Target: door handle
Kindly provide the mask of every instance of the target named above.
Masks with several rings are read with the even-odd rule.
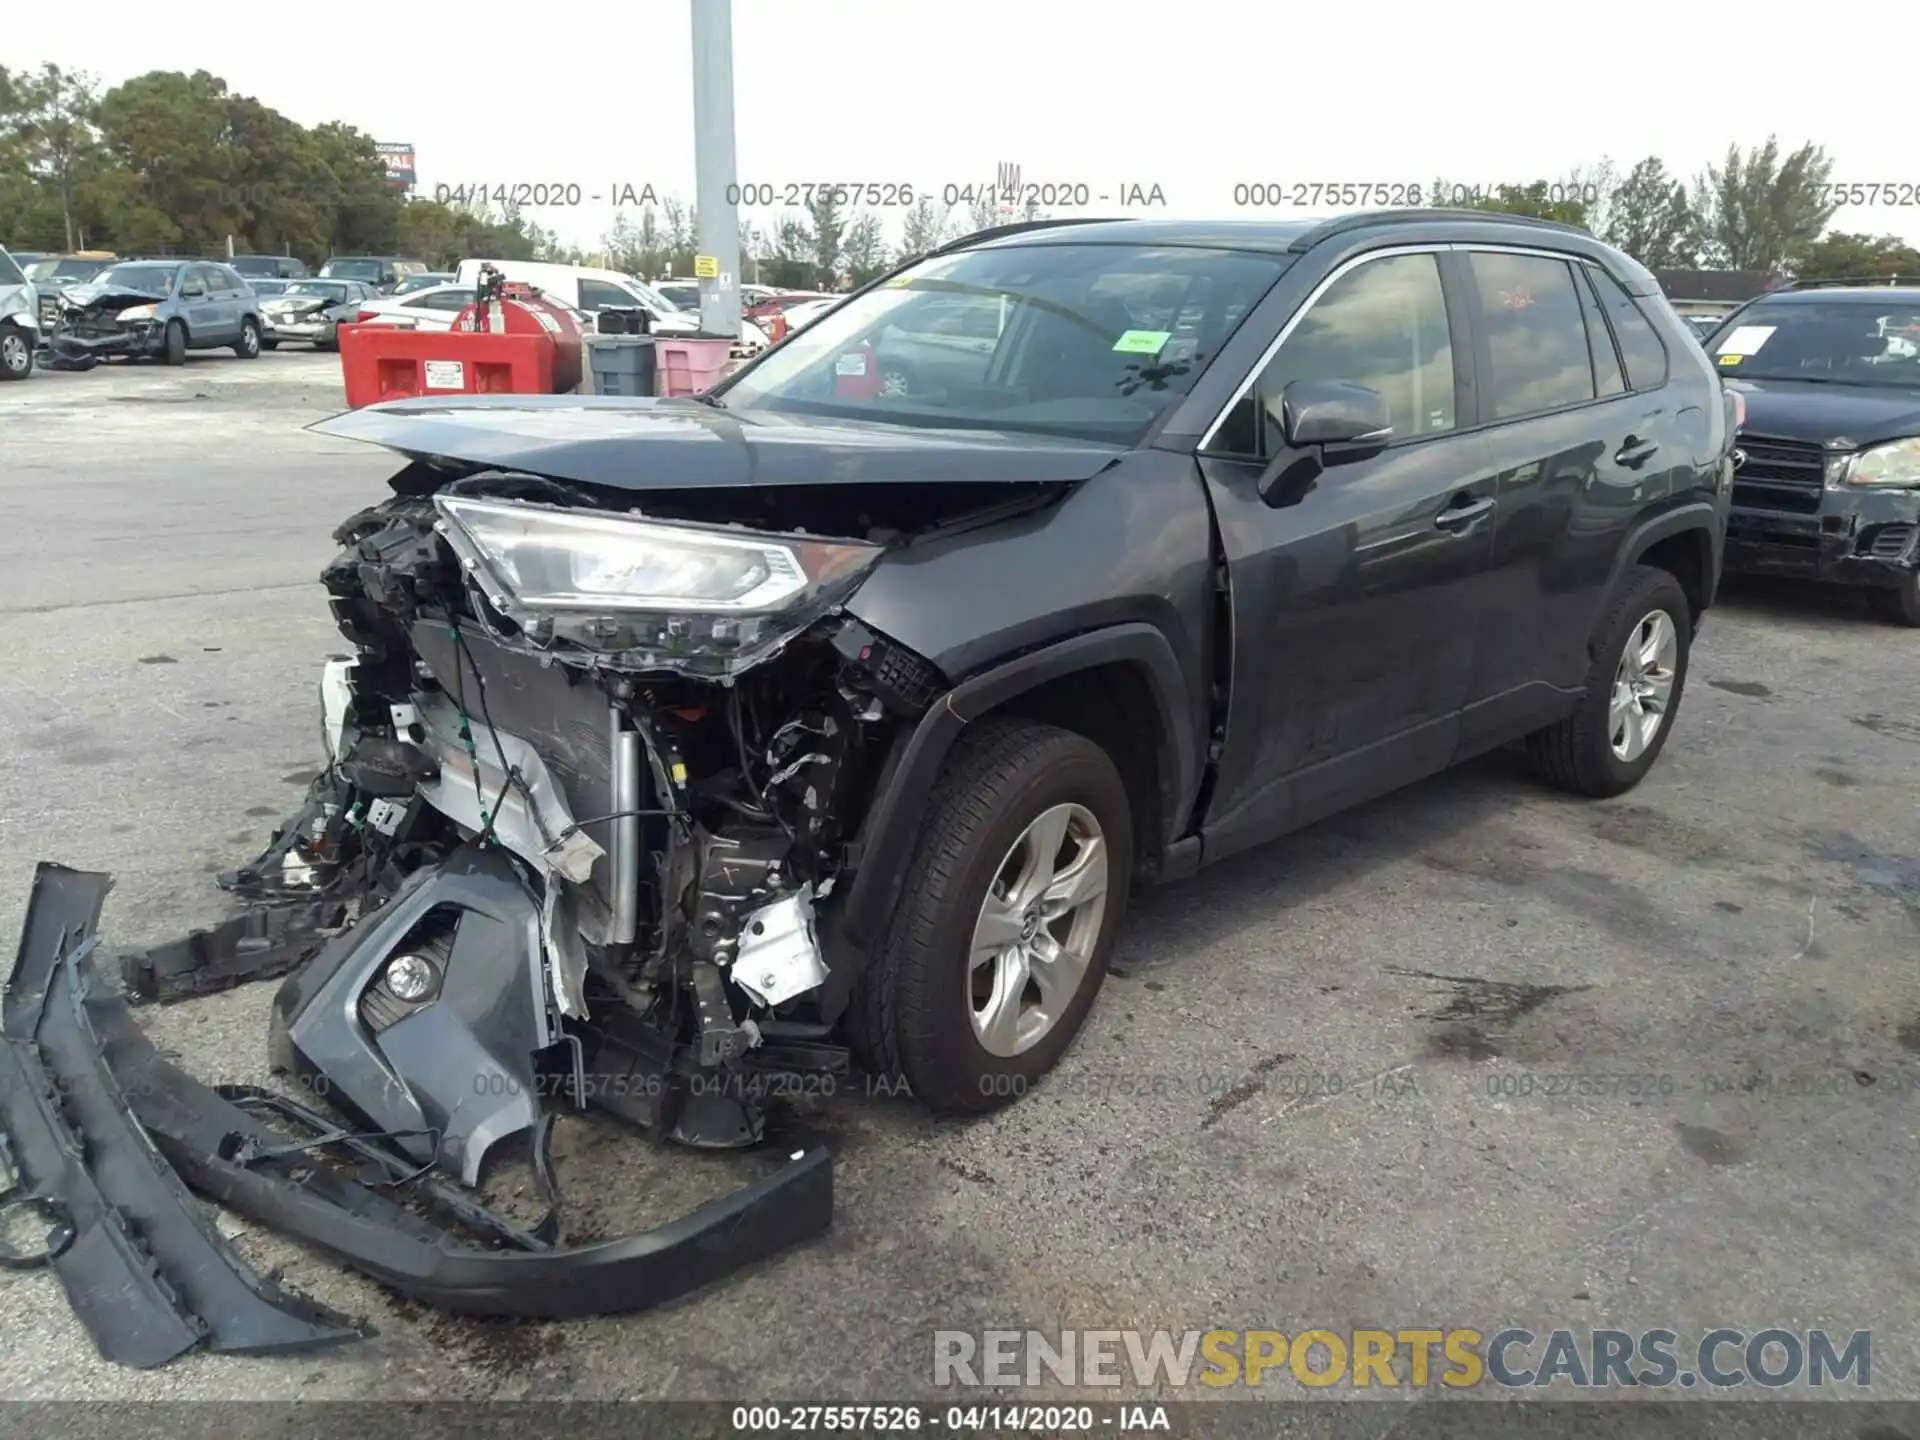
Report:
[[[1650,458],[1659,448],[1656,442],[1640,440],[1636,437],[1630,435],[1613,457],[1616,463],[1630,468],[1637,467]]]
[[[1476,499],[1461,498],[1437,514],[1434,521],[1436,528],[1448,531],[1459,531],[1467,528],[1494,509],[1496,501],[1489,496]]]

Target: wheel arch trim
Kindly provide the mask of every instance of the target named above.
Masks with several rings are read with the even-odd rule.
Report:
[[[1184,719],[1187,686],[1169,641],[1155,625],[1133,621],[1074,636],[1010,659],[959,684],[934,701],[905,741],[896,761],[883,776],[861,835],[861,858],[841,913],[844,937],[864,951],[877,941],[904,885],[914,839],[945,758],[967,725],[1045,683],[1111,663],[1131,664],[1144,674],[1159,719],[1157,742],[1163,823],[1171,830],[1185,817],[1181,798],[1192,794],[1197,778],[1195,739]],[[1141,844],[1163,849],[1170,836],[1139,836]]]

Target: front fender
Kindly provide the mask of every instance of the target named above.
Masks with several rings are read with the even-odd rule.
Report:
[[[928,799],[948,753],[967,725],[1041,684],[1102,665],[1121,663],[1137,666],[1145,677],[1157,711],[1162,811],[1169,833],[1142,839],[1162,846],[1170,841],[1197,783],[1198,764],[1183,675],[1167,637],[1151,624],[1137,621],[1083,633],[1008,660],[954,687],[929,707],[885,771],[861,832],[861,858],[839,917],[842,934],[860,952],[868,951],[879,939],[899,897]]]

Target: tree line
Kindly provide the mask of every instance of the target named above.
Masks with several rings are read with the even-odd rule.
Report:
[[[21,250],[107,249],[123,254],[223,254],[230,238],[237,252],[293,254],[313,265],[334,253],[392,253],[448,268],[466,256],[594,263],[652,278],[692,274],[698,216],[676,197],[620,215],[595,245],[570,244],[512,209],[423,199],[390,185],[372,137],[340,121],[305,127],[206,72],[150,72],[103,91],[93,76],[47,64],[35,72],[0,69],[0,241]],[[1673,175],[1652,155],[1619,173],[1609,160],[1559,177],[1493,186],[1443,183],[1435,188],[1469,207],[1572,223],[1621,248],[1652,269],[1732,269],[1791,276],[1920,274],[1920,252],[1896,236],[1829,232],[1828,222],[1857,187],[1835,184],[1833,159],[1811,142],[1786,152],[1773,137],[1749,150],[1736,146],[1689,181]],[[821,189],[800,212],[741,216],[742,280],[798,288],[838,288],[861,283],[955,238],[998,223],[992,196],[951,208],[924,196],[901,214],[895,239],[890,215],[852,208]],[[1048,218],[1029,204],[1020,219]]]

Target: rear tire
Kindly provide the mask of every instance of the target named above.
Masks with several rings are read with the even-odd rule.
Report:
[[[1548,783],[1569,792],[1595,798],[1616,796],[1634,788],[1656,761],[1673,729],[1684,689],[1692,631],[1690,606],[1678,580],[1666,571],[1643,565],[1629,569],[1613,602],[1596,628],[1585,692],[1572,715],[1525,738],[1524,748],[1531,765]],[[1630,643],[1642,643],[1659,614],[1671,624],[1674,644],[1667,689],[1657,728],[1643,749],[1628,758],[1615,749],[1620,722],[1615,708],[1620,693],[1623,661]]]
[[[187,334],[184,324],[178,320],[168,321],[166,326],[164,360],[169,367],[183,365],[186,357],[187,343]]]
[[[1920,568],[1907,573],[1899,587],[1877,589],[1872,592],[1872,605],[1882,617],[1905,627],[1920,628]]]
[[[993,1110],[1033,1088],[1066,1052],[1094,1002],[1122,921],[1133,863],[1132,818],[1124,785],[1108,754],[1081,735],[1031,721],[988,719],[963,733],[934,788],[890,926],[851,1000],[845,1027],[867,1070],[886,1081],[901,1080],[936,1113],[963,1114]],[[1059,876],[1061,902],[1075,905],[1026,927],[1033,947],[1047,947],[1053,959],[1034,958],[1026,940],[1010,941],[980,962],[976,933],[991,903],[996,917],[1012,914],[1006,896],[1042,876],[1028,864],[1050,846],[1046,873]],[[980,1017],[1002,1009],[1018,1019],[1000,1032]],[[1106,867],[1103,886],[1090,879],[1095,859]],[[1046,975],[1059,992],[1048,994]]]

